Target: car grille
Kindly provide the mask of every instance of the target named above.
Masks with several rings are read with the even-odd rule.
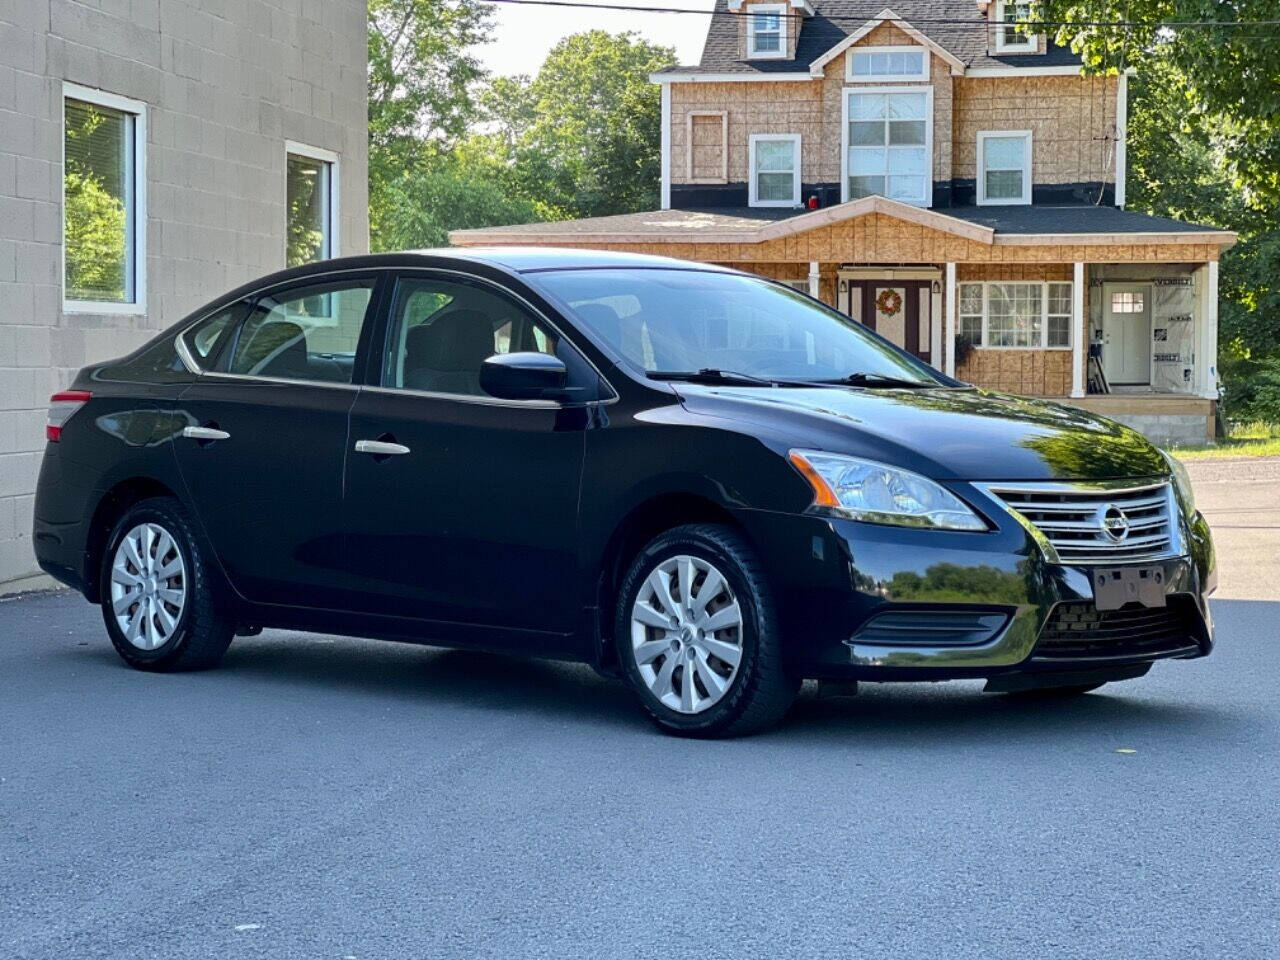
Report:
[[[1048,559],[1065,564],[1117,563],[1151,560],[1175,554],[1176,535],[1174,501],[1169,482],[1157,483],[1114,489],[1068,486],[1060,484],[1020,484],[1016,487],[988,486],[987,490],[1044,535],[1056,555]]]
[[[1130,606],[1117,610],[1100,611],[1090,602],[1065,602],[1055,606],[1041,631],[1032,658],[1038,661],[1056,661],[1144,659],[1194,654],[1199,652],[1200,625],[1193,598],[1174,594],[1168,598],[1168,605],[1161,608]]]

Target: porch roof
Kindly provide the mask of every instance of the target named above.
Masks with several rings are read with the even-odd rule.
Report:
[[[1236,241],[1234,232],[1103,206],[978,206],[926,209],[879,197],[866,197],[815,211],[781,208],[670,209],[612,216],[451,231],[449,240],[456,246],[529,243],[544,244],[619,243],[705,243],[756,244],[793,235],[870,214],[881,214],[981,243],[1028,245],[1086,243],[1093,245],[1152,243],[1169,244],[1190,243],[1228,246]]]

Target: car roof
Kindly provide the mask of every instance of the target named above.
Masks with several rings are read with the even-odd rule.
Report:
[[[719,267],[680,259],[619,251],[597,250],[544,246],[493,246],[488,247],[448,248],[408,251],[412,254],[487,263],[519,272],[530,272],[559,269],[608,268],[613,267],[696,269],[723,270]]]
[[[505,247],[444,248],[357,255],[314,262],[258,277],[224,294],[180,320],[175,326],[189,323],[194,317],[272,286],[338,271],[365,270],[422,266],[444,267],[471,264],[524,274],[557,270],[614,268],[702,270],[723,273],[739,273],[724,267],[678,259],[623,252],[583,250],[570,248],[503,246]]]

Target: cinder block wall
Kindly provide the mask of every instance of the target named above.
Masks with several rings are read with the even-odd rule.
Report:
[[[48,398],[86,364],[126,353],[201,304],[239,283],[285,266],[285,141],[292,140],[339,154],[340,254],[367,251],[366,0],[22,0],[0,3],[0,586],[37,574],[30,541],[35,483],[44,444],[43,425]],[[131,316],[62,312],[62,100],[64,80],[147,103],[146,309]]]

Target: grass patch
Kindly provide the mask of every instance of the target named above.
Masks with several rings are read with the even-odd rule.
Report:
[[[1228,436],[1214,444],[1209,445],[1169,448],[1172,454],[1183,460],[1214,459],[1248,457],[1280,456],[1280,424],[1259,421],[1251,423],[1230,425]]]

